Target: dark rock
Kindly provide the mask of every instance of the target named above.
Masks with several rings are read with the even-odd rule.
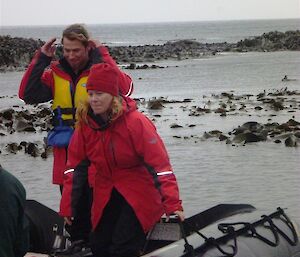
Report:
[[[135,63],[131,63],[130,65],[125,68],[130,69],[134,70],[136,68],[136,64]]]
[[[164,105],[163,105],[161,100],[155,99],[151,100],[149,100],[148,105],[148,109],[156,110],[160,110],[164,108]]]
[[[1,115],[4,119],[8,120],[12,120],[14,112],[16,112],[12,109],[8,109],[3,111],[2,111]]]
[[[8,143],[6,147],[9,152],[12,153],[16,154],[19,149],[19,147],[17,143]]]
[[[31,132],[36,131],[34,127],[33,128],[33,123],[31,122],[26,121],[28,120],[22,119],[18,119],[16,123],[17,123],[16,126],[16,131],[19,132],[26,131]]]
[[[170,128],[182,128],[182,126],[175,123],[174,123],[170,125]]]
[[[27,142],[23,141],[21,141],[20,144],[21,146],[26,147],[27,146]]]
[[[8,36],[0,36],[0,68],[17,67],[26,68],[26,67],[32,58],[36,50],[44,44],[44,42],[40,40],[29,39],[17,37],[12,37]]]
[[[219,136],[219,140],[222,141],[229,139],[228,138],[228,137],[222,134]]]
[[[290,119],[287,123],[287,125],[292,126],[296,126],[300,125],[300,122],[298,122],[292,119]]]
[[[175,135],[175,136],[172,137],[174,138],[178,138],[178,139],[182,137],[180,136]]]
[[[244,142],[246,143],[257,142],[262,141],[262,138],[258,134],[250,132],[248,132],[244,134],[245,138]]]
[[[262,34],[263,35],[245,39],[238,42],[237,45],[237,51],[268,51],[291,50],[300,50],[300,30],[290,31],[282,32],[274,31]]]
[[[262,110],[263,108],[259,106],[257,106],[253,109],[258,110]]]
[[[289,136],[287,139],[286,137],[285,144],[288,148],[289,147],[296,147],[297,145],[297,138],[293,135]]]
[[[36,145],[37,144],[31,143],[29,143],[27,147],[25,152],[34,157],[37,157],[38,153],[38,149]]]
[[[261,131],[263,127],[260,123],[254,121],[250,121],[245,123],[242,125],[242,128],[246,129],[244,130],[249,130],[251,132],[256,132]]]
[[[215,111],[215,113],[220,113],[221,114],[226,113],[226,109],[222,108],[217,108]]]
[[[44,151],[43,153],[42,151],[41,158],[46,159],[48,156],[47,151]]]

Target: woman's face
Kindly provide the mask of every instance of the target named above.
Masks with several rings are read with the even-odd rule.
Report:
[[[94,114],[98,114],[102,115],[107,113],[111,106],[113,97],[111,94],[103,92],[93,90],[89,90],[88,93],[89,99],[89,103],[94,113]]]

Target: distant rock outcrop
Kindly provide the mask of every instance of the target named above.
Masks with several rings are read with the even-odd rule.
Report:
[[[133,63],[152,62],[160,60],[172,59],[179,60],[191,58],[199,58],[204,56],[213,55],[219,52],[238,51],[238,52],[257,51],[268,51],[291,50],[300,50],[300,30],[283,32],[273,31],[256,37],[242,40],[236,43],[201,43],[194,40],[186,39],[173,41],[169,41],[162,45],[125,46],[120,46],[108,47],[111,55],[118,63],[125,63],[130,65],[127,67],[131,69],[139,67]],[[41,47],[44,43],[43,41],[16,37],[4,36],[0,36],[0,72],[11,70],[25,69],[37,49]],[[156,66],[149,68],[158,68]]]
[[[25,38],[5,36],[0,36],[0,71],[13,70],[18,69],[24,69],[28,65],[34,54],[36,50],[44,44],[44,42],[40,40],[35,40],[31,38],[27,39]]]
[[[194,40],[179,40],[175,41],[169,41],[162,45],[155,45],[133,46],[127,46],[109,47],[109,51],[115,60],[122,63],[139,62],[151,62],[161,60],[172,59],[179,60],[191,58],[198,58],[209,55],[214,55],[218,52],[230,51],[231,49],[235,48],[236,44],[222,43],[201,43]]]
[[[285,33],[277,31],[270,32],[268,33],[264,33],[263,35],[252,38],[242,40],[237,43],[237,51],[267,51],[290,50],[300,50],[300,30],[294,31],[286,31]]]

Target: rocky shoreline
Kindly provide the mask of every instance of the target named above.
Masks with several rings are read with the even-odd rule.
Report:
[[[213,139],[233,146],[244,145],[255,142],[266,142],[278,144],[283,144],[288,147],[297,147],[300,142],[300,122],[296,120],[296,114],[300,109],[300,91],[284,88],[270,92],[264,91],[256,95],[249,94],[243,95],[236,95],[231,92],[224,92],[219,95],[205,96],[206,102],[205,106],[195,105],[194,99],[170,100],[165,98],[135,99],[141,111],[145,112],[155,122],[162,122],[172,130],[173,138],[177,140],[188,140],[194,143],[201,143],[201,141]],[[38,141],[33,141],[9,142],[0,145],[0,154],[15,154],[18,152],[23,152],[33,157],[47,158],[51,151],[51,147],[47,146],[46,141],[44,137],[51,128],[51,121],[52,115],[48,104],[41,104],[26,108],[23,106],[16,106],[0,111],[0,138],[4,138],[16,133],[21,134],[28,133],[35,136]],[[200,134],[195,134],[194,129],[197,125],[191,123],[183,125],[178,122],[176,117],[178,113],[172,118],[168,120],[163,119],[162,110],[168,108],[173,110],[176,105],[178,110],[182,110],[182,115],[193,117],[201,117],[204,115],[216,115],[220,116],[224,119],[232,115],[245,115],[249,116],[256,115],[263,112],[269,116],[268,123],[259,123],[250,118],[249,121],[242,124],[230,131],[222,131],[220,127]],[[291,114],[291,118],[282,123],[274,122],[272,118],[283,112],[287,112]],[[180,135],[183,129],[187,134],[184,136]]]
[[[185,40],[169,41],[162,45],[125,46],[120,46],[108,47],[111,55],[120,64],[127,64],[126,68],[130,69],[141,68],[156,68],[159,66],[140,66],[135,63],[141,63],[172,59],[179,60],[191,58],[198,58],[215,55],[222,52],[237,52],[260,51],[268,52],[271,51],[283,51],[287,50],[296,51],[300,51],[300,30],[282,32],[274,31],[262,34],[264,35],[244,39],[236,43],[203,43],[193,40]],[[6,36],[0,36],[0,72],[23,70],[27,67],[36,50],[42,46],[44,42],[40,40]]]

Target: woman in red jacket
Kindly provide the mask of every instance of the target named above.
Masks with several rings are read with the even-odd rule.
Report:
[[[133,100],[119,95],[118,88],[118,76],[114,67],[104,63],[93,65],[87,82],[88,100],[86,104],[77,110],[78,122],[68,150],[68,169],[65,173],[64,189],[59,213],[66,218],[67,222],[71,222],[70,217],[74,216],[74,212],[76,204],[76,196],[80,190],[81,181],[86,178],[85,169],[81,169],[82,163],[92,163],[96,168],[93,197],[92,216],[93,233],[91,242],[93,254],[98,257],[119,257],[138,256],[145,240],[145,235],[160,219],[163,214],[169,215],[173,213],[178,215],[180,219],[184,221],[184,215],[179,194],[177,182],[170,163],[166,149],[152,122],[144,115],[137,111]]]

